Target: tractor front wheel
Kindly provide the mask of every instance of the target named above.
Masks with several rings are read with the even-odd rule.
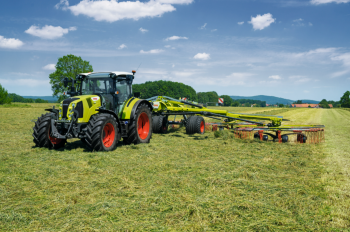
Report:
[[[36,146],[39,147],[45,147],[49,148],[58,149],[64,146],[66,142],[66,139],[58,139],[51,136],[51,119],[52,113],[48,113],[44,115],[38,118],[38,119],[35,123],[35,125],[33,129],[33,140]]]
[[[137,109],[134,117],[131,121],[128,132],[128,137],[123,139],[125,145],[134,144],[145,143],[149,143],[152,133],[152,123],[151,110],[145,103],[141,103],[139,107]]]
[[[115,149],[117,145],[118,141],[118,125],[114,116],[110,114],[105,114],[97,114],[92,116],[88,124],[87,129],[86,135],[85,142],[89,148],[93,151],[111,151]]]
[[[203,117],[197,116],[191,116],[193,117],[189,117],[186,124],[186,133],[188,134],[192,134],[196,133],[203,134],[205,133],[205,121]]]

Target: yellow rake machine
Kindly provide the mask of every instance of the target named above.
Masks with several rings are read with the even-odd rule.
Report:
[[[233,131],[236,138],[247,139],[257,139],[263,141],[272,141],[282,143],[291,142],[304,143],[308,143],[312,144],[324,142],[324,125],[282,125],[282,121],[289,121],[282,116],[268,115],[232,113],[225,110],[210,109],[194,103],[176,99],[165,96],[157,96],[147,99],[153,106],[152,118],[153,122],[153,133],[165,133],[170,125],[182,125],[186,127],[186,133],[191,134],[198,133],[203,134],[207,129],[218,130],[228,129]],[[184,118],[179,121],[169,121],[169,116],[181,116]],[[204,117],[219,121],[220,122],[205,123]]]

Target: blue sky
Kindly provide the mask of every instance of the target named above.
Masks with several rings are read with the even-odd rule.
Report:
[[[16,0],[0,2],[0,84],[10,92],[25,96],[43,96],[52,95],[48,75],[53,72],[58,58],[68,54],[74,54],[90,62],[95,71],[130,71],[139,67],[134,83],[142,83],[146,81],[165,80],[181,82],[192,86],[197,92],[214,91],[220,94],[248,96],[259,95],[271,95],[290,99],[339,100],[345,91],[350,90],[350,26],[350,0],[174,0],[117,1],[113,0],[94,1],[90,0]]]

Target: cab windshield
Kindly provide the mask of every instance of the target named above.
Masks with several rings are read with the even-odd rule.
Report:
[[[109,78],[86,78],[82,83],[82,93],[83,95],[100,94],[108,94],[112,91],[114,90],[113,87],[113,80]]]
[[[113,79],[109,77],[109,73],[96,73],[90,75],[82,81],[82,85],[81,89],[82,91],[82,95],[105,94],[114,94],[116,95],[118,104],[121,104],[131,96],[131,84],[128,84],[127,80],[118,80],[118,78],[114,81]],[[115,83],[115,86],[113,86],[113,83]]]

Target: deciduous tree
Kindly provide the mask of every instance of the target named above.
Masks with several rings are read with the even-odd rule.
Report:
[[[233,102],[233,100],[230,96],[226,95],[221,95],[220,98],[224,98],[224,106],[231,106],[231,105]]]
[[[340,101],[341,107],[346,108],[350,108],[350,92],[348,91],[347,90],[341,98]]]
[[[76,76],[81,73],[93,72],[93,69],[89,62],[84,60],[80,57],[75,56],[70,54],[71,55],[64,56],[58,59],[55,72],[54,72],[49,75],[51,87],[53,92],[53,96],[55,96],[59,98],[59,102],[60,101],[67,97],[62,93],[67,90],[68,89],[64,87],[62,81],[64,77],[66,77],[71,78],[75,80]]]
[[[2,87],[1,83],[0,86],[0,104],[7,104],[11,103],[12,99],[10,98],[6,89]]]

